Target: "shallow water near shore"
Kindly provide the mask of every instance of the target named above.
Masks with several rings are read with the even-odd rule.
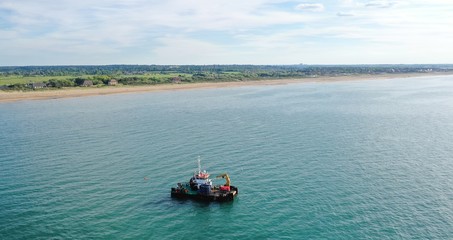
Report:
[[[316,83],[162,92],[17,102],[0,104],[0,239],[88,239],[186,239],[190,238],[263,239],[453,239],[453,101],[453,76],[443,76],[371,81]],[[239,195],[234,202],[220,204],[175,200],[170,198],[170,188],[178,182],[188,180],[197,167],[196,157],[201,155],[203,167],[214,175],[228,171],[233,184],[239,188]]]

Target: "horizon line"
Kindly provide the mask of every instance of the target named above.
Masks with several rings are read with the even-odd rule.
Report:
[[[111,64],[66,64],[44,65],[0,65],[0,68],[7,67],[67,67],[90,66],[377,66],[408,66],[413,65],[411,66],[424,65],[453,65],[453,63],[376,63],[354,64],[306,64],[302,63],[288,64],[131,64],[113,63]]]

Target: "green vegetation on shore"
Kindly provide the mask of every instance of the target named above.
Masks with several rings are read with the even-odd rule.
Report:
[[[93,66],[18,66],[0,67],[0,90],[29,90],[62,88],[66,87],[89,86],[101,87],[108,85],[147,85],[171,83],[210,82],[245,81],[252,80],[288,78],[310,78],[324,76],[342,76],[366,74],[387,74],[433,72],[446,72],[453,71],[453,65],[326,65],[306,65],[301,64],[297,65],[115,65]]]

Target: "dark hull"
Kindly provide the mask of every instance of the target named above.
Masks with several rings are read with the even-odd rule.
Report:
[[[234,200],[234,197],[236,197],[238,193],[238,189],[234,186],[230,186],[230,191],[214,191],[208,194],[203,194],[191,191],[184,191],[187,189],[181,188],[172,188],[171,191],[171,197],[181,199],[191,199],[200,201],[217,202],[226,202]]]

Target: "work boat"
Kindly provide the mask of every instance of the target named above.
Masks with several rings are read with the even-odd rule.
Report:
[[[230,185],[230,179],[227,173],[220,174],[215,178],[222,178],[226,181],[224,185],[213,185],[212,180],[209,178],[210,174],[205,170],[201,171],[200,159],[198,159],[198,171],[190,178],[189,182],[185,182],[177,183],[176,187],[171,188],[171,197],[183,199],[192,199],[206,201],[217,201],[219,202],[232,201],[238,193],[237,187]]]

